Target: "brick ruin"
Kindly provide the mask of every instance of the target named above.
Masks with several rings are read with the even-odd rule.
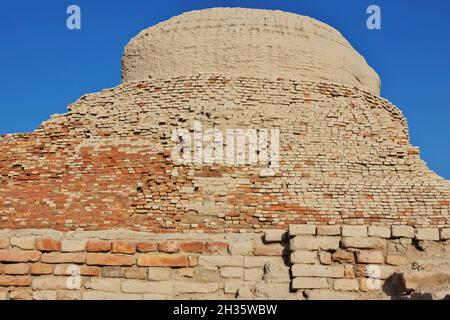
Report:
[[[31,133],[0,136],[0,299],[193,299],[214,298],[280,299],[375,298],[398,297],[422,290],[439,299],[449,290],[450,183],[431,171],[420,157],[418,148],[410,145],[407,123],[399,109],[381,97],[379,76],[336,30],[313,19],[277,11],[221,8],[188,12],[143,31],[126,46],[123,59],[123,83],[114,88],[83,96],[68,107],[68,113],[53,116]],[[172,138],[175,129],[185,129],[194,134],[193,121],[222,132],[230,128],[255,129],[279,129],[279,167],[273,176],[260,174],[265,164],[176,164],[171,155],[177,141]],[[68,289],[75,267],[80,286]],[[380,279],[380,286],[374,289],[366,285]]]

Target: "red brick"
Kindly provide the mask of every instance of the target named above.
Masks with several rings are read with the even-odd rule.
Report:
[[[34,262],[39,260],[42,254],[38,251],[8,251],[4,250],[6,251],[0,251],[0,262]]]
[[[206,243],[206,252],[210,253],[225,254],[228,252],[228,243],[220,242],[210,242]]]
[[[51,239],[37,239],[36,242],[36,249],[40,251],[46,252],[59,251],[61,250],[61,242],[57,240]]]
[[[87,253],[87,259],[86,264],[90,265],[121,266],[130,266],[135,264],[135,260],[134,256],[117,254],[94,253]]]
[[[205,252],[206,248],[206,246],[204,242],[198,241],[191,241],[189,242],[184,242],[180,243],[179,248],[180,246],[180,250],[186,252],[201,253]]]
[[[184,267],[188,266],[188,257],[184,255],[140,255],[138,258],[138,266],[146,266],[177,267]]]
[[[174,253],[179,251],[179,247],[177,242],[173,241],[163,241],[165,242],[160,242],[158,245],[158,250],[161,252],[170,253]]]
[[[80,275],[85,276],[100,276],[101,274],[102,269],[101,267],[91,266],[81,266],[80,269]]]
[[[158,249],[158,244],[153,242],[141,242],[137,244],[137,251],[140,252],[146,253],[147,252],[156,252]]]
[[[85,253],[47,253],[42,255],[41,260],[44,263],[85,263],[86,257]]]
[[[31,265],[30,272],[33,275],[44,275],[53,274],[53,270],[54,266],[49,264],[37,263]]]
[[[285,249],[282,245],[275,243],[277,244],[259,245],[255,246],[253,252],[254,256],[281,256],[285,253]]]
[[[91,252],[107,252],[111,250],[111,242],[107,241],[93,241],[91,240],[87,242],[86,247],[86,251]]]
[[[4,275],[0,275],[0,286],[30,286],[33,279],[29,276],[14,276]]]
[[[113,253],[117,253],[134,254],[136,251],[136,245],[137,244],[128,242],[122,241],[116,241],[112,243],[112,251]]]
[[[27,263],[20,263],[18,264],[6,264],[0,265],[0,273],[12,275],[21,275],[28,274],[30,269]]]

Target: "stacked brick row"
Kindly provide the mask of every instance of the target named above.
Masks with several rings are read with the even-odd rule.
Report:
[[[83,97],[71,105],[68,113],[52,117],[31,134],[8,135],[0,137],[0,228],[50,228],[60,230],[104,230],[118,228],[140,231],[163,232],[227,232],[258,231],[262,229],[285,228],[290,224],[319,224],[414,225],[420,227],[449,227],[450,183],[434,174],[419,157],[418,150],[410,145],[406,121],[398,109],[383,99],[360,89],[330,83],[281,79],[276,80],[201,74],[168,79],[124,83],[117,87]],[[175,143],[170,139],[175,128],[193,130],[194,121],[201,122],[205,130],[215,128],[223,132],[227,129],[280,129],[280,166],[274,177],[259,176],[264,165],[245,165],[205,164],[178,165],[170,158]]]
[[[285,264],[287,252],[286,243],[264,243],[260,235],[249,234],[196,237],[180,234],[170,237],[150,235],[135,237],[133,232],[129,240],[120,240],[116,237],[94,237],[90,234],[83,236],[77,236],[66,234],[48,234],[25,230],[20,233],[5,231],[0,234],[0,299],[138,299],[200,299],[269,298],[296,297],[295,293],[290,293],[290,282],[289,267]],[[256,289],[259,294],[254,295]]]
[[[408,248],[414,241],[446,241],[450,239],[450,229],[414,228],[410,226],[394,226],[390,227],[370,226],[326,226],[304,225],[291,225],[289,229],[290,243],[290,257],[292,281],[292,289],[302,291],[310,298],[324,299],[339,297],[349,299],[357,297],[359,292],[367,292],[373,290],[383,291],[383,283],[395,273],[405,268],[408,261]]]

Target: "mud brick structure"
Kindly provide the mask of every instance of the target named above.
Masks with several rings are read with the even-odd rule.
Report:
[[[253,298],[258,299],[383,298],[433,288],[434,298],[444,296],[449,284],[450,183],[431,171],[420,157],[419,149],[410,144],[407,122],[399,109],[381,97],[379,76],[336,30],[314,19],[285,12],[234,8],[217,8],[186,13],[145,30],[131,40],[124,50],[122,85],[82,97],[69,106],[66,114],[52,116],[33,132],[0,136],[0,229],[0,299],[90,299]],[[252,129],[279,129],[279,166],[273,175],[260,174],[269,164],[192,163],[178,164],[173,160],[174,130],[185,129],[194,134],[194,121],[201,122],[203,130]],[[75,267],[78,287],[69,286]],[[378,289],[368,288],[376,279],[382,281]]]

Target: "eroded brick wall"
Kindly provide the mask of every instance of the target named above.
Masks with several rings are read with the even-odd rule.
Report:
[[[287,254],[287,242],[267,244],[262,241],[262,234],[232,234],[208,235],[182,234],[164,235],[119,231],[62,233],[54,231],[0,231],[0,298],[7,299],[206,299],[234,299],[239,288],[257,284],[261,297],[269,298],[295,296],[289,289],[290,285],[289,267],[286,260]],[[68,282],[72,282],[74,278],[70,278],[74,266],[80,269],[81,288],[69,290]]]
[[[450,229],[414,229],[410,227],[392,227],[292,225],[289,230],[271,230],[258,234],[220,234],[212,235],[190,234],[150,234],[125,231],[79,232],[65,233],[48,230],[34,230],[0,231],[0,298],[5,299],[326,299],[352,299],[372,297],[385,298],[392,296],[392,278],[395,273],[407,274],[413,280],[411,290],[417,289],[423,276],[414,274],[411,270],[419,266],[410,260],[416,253],[411,241],[429,241],[441,244],[445,267],[439,267],[441,285],[450,284],[450,271],[448,267],[448,241],[450,237]],[[381,280],[379,289],[368,287],[370,279]],[[380,274],[368,274],[368,266],[379,266]],[[423,263],[426,271],[430,271],[429,263]]]
[[[303,81],[198,75],[168,79],[125,83],[115,88],[82,97],[71,106],[68,113],[52,117],[31,134],[3,135],[0,139],[0,228],[49,228],[61,230],[101,230],[119,228],[141,231],[180,232],[187,230],[202,230],[208,232],[234,232],[286,227],[292,223],[337,224],[400,225],[445,227],[450,225],[450,183],[432,172],[420,158],[418,150],[410,145],[407,124],[400,111],[387,101],[362,90],[341,85]],[[261,176],[260,171],[265,165],[175,165],[171,153],[175,143],[171,141],[172,132],[177,128],[192,129],[194,120],[200,121],[205,129],[214,128],[221,130],[240,128],[247,129],[278,128],[280,132],[280,167],[274,177]]]

